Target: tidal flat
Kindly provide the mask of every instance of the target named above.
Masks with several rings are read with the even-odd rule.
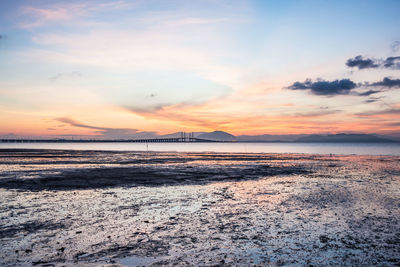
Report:
[[[143,152],[1,149],[0,157],[0,266],[247,266],[400,266],[400,156],[317,155],[302,154]]]

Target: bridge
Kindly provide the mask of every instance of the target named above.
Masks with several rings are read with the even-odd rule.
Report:
[[[181,132],[179,137],[164,138],[130,139],[107,139],[109,140],[103,139],[21,139],[23,138],[17,139],[18,138],[10,139],[0,139],[0,143],[75,143],[96,142],[100,143],[109,142],[116,142],[139,143],[169,143],[186,142],[184,143],[191,142],[227,142],[225,141],[221,141],[211,140],[199,138],[194,137],[194,133],[189,133]]]
[[[0,143],[75,143],[96,142],[100,143],[109,142],[113,142],[146,143],[160,143],[175,142],[173,143],[180,142],[226,142],[224,141],[220,141],[204,139],[196,138],[185,139],[179,138],[153,138],[151,139],[115,139],[111,140],[101,139],[0,139]]]

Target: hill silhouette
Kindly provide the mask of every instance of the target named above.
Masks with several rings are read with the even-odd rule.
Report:
[[[215,132],[205,133],[201,134],[197,136],[198,138],[203,139],[211,140],[216,141],[234,141],[238,139],[233,135],[229,133],[222,131],[213,131]]]
[[[297,139],[296,142],[368,142],[394,142],[394,140],[379,137],[374,135],[368,134],[351,134],[339,133],[341,134],[323,135],[310,135],[303,137]]]

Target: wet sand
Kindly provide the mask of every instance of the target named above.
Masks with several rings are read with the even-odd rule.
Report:
[[[324,265],[400,266],[400,156],[334,156],[295,154],[183,153],[75,151],[49,150],[3,150],[0,155],[0,266],[138,266],[142,265],[169,266],[279,266]]]

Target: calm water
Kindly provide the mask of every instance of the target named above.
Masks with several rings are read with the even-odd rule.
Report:
[[[114,143],[0,143],[0,148],[24,148],[47,149],[99,150],[137,151],[166,151],[189,152],[237,152],[241,153],[245,152],[252,153],[297,153],[320,154],[342,154],[347,155],[351,154],[362,155],[400,155],[400,143],[147,143],[119,143]]]

